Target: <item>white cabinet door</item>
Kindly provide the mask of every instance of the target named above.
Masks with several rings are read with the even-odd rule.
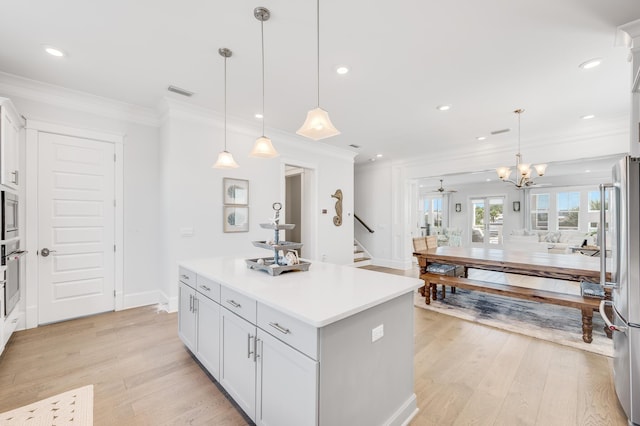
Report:
[[[221,348],[220,371],[220,382],[225,389],[251,419],[255,421],[256,381],[255,345],[256,327],[252,324],[223,307],[221,311]]]
[[[183,342],[191,351],[195,353],[196,343],[196,333],[195,290],[180,281],[179,288],[179,309],[178,314],[179,324],[179,328],[178,332],[179,336]]]
[[[197,322],[197,345],[196,356],[207,370],[217,380],[219,380],[220,356],[220,343],[219,339],[220,333],[220,305],[197,292],[196,306]]]
[[[318,363],[310,358],[268,334],[258,329],[257,401],[256,424],[267,426],[294,426],[317,425],[318,419]]]
[[[1,169],[0,183],[6,186],[16,189],[18,188],[19,142],[19,117],[13,110],[7,101],[1,107],[0,127],[2,130],[1,134],[2,142],[0,146],[2,149],[0,153]]]

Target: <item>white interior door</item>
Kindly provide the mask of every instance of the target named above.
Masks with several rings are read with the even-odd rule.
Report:
[[[38,140],[38,263],[38,320],[40,324],[59,321],[102,312],[114,310],[115,296],[114,249],[115,237],[115,187],[114,144],[94,140],[40,132]]]

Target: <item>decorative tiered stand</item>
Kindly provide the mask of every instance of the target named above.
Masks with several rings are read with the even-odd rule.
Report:
[[[274,203],[272,208],[276,211],[273,223],[264,223],[260,224],[261,228],[274,230],[274,241],[252,241],[254,246],[269,250],[273,250],[273,257],[264,258],[246,259],[247,266],[251,269],[256,269],[264,271],[273,276],[279,275],[283,272],[294,271],[307,271],[312,263],[298,259],[296,250],[301,248],[304,244],[295,242],[283,241],[279,241],[279,230],[290,230],[294,228],[296,224],[279,224],[279,213],[282,207],[280,203]],[[290,260],[286,257],[287,252],[295,252],[294,259],[298,262],[290,265]],[[280,255],[281,250],[286,256]]]

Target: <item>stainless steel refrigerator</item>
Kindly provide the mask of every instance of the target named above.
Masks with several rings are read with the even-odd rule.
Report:
[[[611,289],[611,301],[602,301],[600,308],[600,312],[608,326],[613,332],[614,358],[613,362],[615,387],[618,398],[629,420],[629,425],[640,425],[640,159],[627,156],[621,159],[613,168],[613,184],[601,185],[601,207],[606,207],[605,192],[609,194],[609,232],[605,232],[605,208],[601,208],[600,234],[602,271],[601,283]],[[607,282],[605,272],[607,246],[610,247],[610,267],[611,279]],[[612,322],[607,317],[605,311],[612,311]],[[607,245],[607,237],[611,239]]]

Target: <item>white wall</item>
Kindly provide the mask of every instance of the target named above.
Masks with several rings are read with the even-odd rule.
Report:
[[[267,134],[281,155],[273,159],[250,158],[248,154],[261,130],[255,125],[230,120],[228,126],[227,147],[241,167],[224,171],[211,167],[223,145],[224,136],[221,118],[208,111],[194,108],[185,104],[172,101],[166,103],[161,132],[162,146],[161,160],[163,177],[162,202],[164,213],[162,228],[166,234],[162,273],[163,302],[168,304],[170,310],[176,309],[177,299],[177,262],[192,258],[227,255],[248,257],[270,255],[266,251],[253,247],[251,241],[272,239],[273,233],[258,226],[273,216],[272,203],[284,201],[284,164],[291,164],[315,170],[315,199],[311,200],[315,218],[311,226],[315,232],[315,243],[311,250],[317,260],[349,265],[353,260],[352,246],[353,232],[353,153],[331,147],[322,143],[294,137],[267,129]],[[249,180],[249,206],[250,228],[249,233],[223,233],[222,216],[222,182],[224,177]],[[335,199],[330,198],[337,188],[343,191],[343,225],[337,228],[333,223]],[[185,237],[179,233],[182,228],[193,229],[193,236]],[[327,214],[319,213],[326,208]]]
[[[375,233],[370,233],[359,223],[354,224],[354,233],[356,240],[362,244],[369,252],[373,256],[372,263],[383,266],[392,266],[391,260],[392,254],[391,252],[392,242],[391,234],[392,224],[391,194],[393,190],[391,182],[391,167],[366,168],[360,167],[355,170],[355,187],[357,191],[355,197],[355,212]],[[384,199],[388,202],[379,202]]]

